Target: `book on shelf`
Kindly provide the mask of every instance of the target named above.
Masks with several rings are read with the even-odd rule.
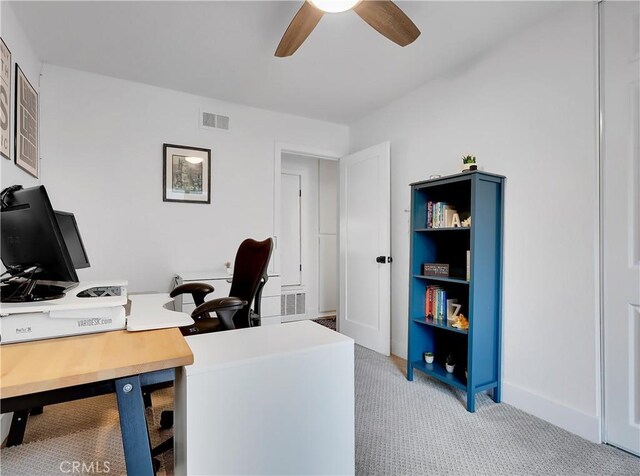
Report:
[[[449,277],[449,264],[441,263],[423,263],[422,271],[424,276],[441,277]]]
[[[428,318],[435,318],[436,314],[436,293],[439,288],[438,286],[430,286],[426,288],[425,307],[425,316]]]
[[[470,256],[470,250],[467,250],[466,253],[466,280],[469,281],[470,281],[471,276],[470,263],[471,263]]]
[[[443,209],[443,226],[446,227],[452,227],[453,217],[454,214],[457,213],[455,208],[447,204],[446,203]]]
[[[427,287],[425,291],[425,317],[428,318],[431,314],[431,291],[429,287]]]
[[[435,202],[429,201],[427,204],[427,214],[426,218],[427,224],[427,228],[446,228],[453,226],[454,215],[458,212],[457,211],[454,206],[445,202]]]
[[[427,286],[425,293],[425,317],[428,319],[433,319],[437,321],[445,321],[447,316],[447,309],[448,304],[447,299],[447,292],[439,286]]]

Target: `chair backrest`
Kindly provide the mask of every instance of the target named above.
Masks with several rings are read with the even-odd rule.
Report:
[[[241,328],[250,327],[250,310],[255,297],[264,281],[266,282],[268,266],[273,248],[273,240],[270,238],[260,242],[252,239],[247,239],[242,242],[238,250],[236,255],[232,282],[229,296],[237,297],[249,303],[241,309],[237,311],[233,318],[236,328]]]

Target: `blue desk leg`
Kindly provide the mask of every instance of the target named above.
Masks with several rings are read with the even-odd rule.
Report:
[[[138,476],[154,476],[155,473],[152,460],[149,435],[145,415],[145,409],[139,376],[134,376],[115,380],[116,393],[127,474]]]
[[[17,411],[13,413],[10,429],[7,440],[7,447],[17,446],[22,444],[26,428],[27,422],[29,415],[29,410],[24,410],[20,411]]]

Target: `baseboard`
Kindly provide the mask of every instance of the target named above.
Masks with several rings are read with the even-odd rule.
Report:
[[[334,310],[332,311],[326,311],[318,312],[317,314],[317,318],[323,318],[336,317],[336,311]]]
[[[310,318],[307,314],[297,314],[295,315],[283,315],[279,317],[281,317],[281,321],[282,323],[293,322],[297,321],[306,320]]]
[[[399,341],[393,340],[391,342],[391,353],[396,356],[406,360],[407,358],[407,342],[403,341]]]
[[[8,413],[0,415],[0,443],[4,443],[4,442],[8,436],[12,419],[13,413]]]
[[[281,316],[272,316],[270,317],[261,317],[261,324],[262,326],[271,325],[281,324]]]
[[[595,443],[601,443],[600,432],[600,419],[596,416],[587,414],[531,392],[516,385],[505,382],[502,383],[502,401],[528,413]]]

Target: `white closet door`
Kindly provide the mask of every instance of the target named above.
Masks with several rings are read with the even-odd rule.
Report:
[[[615,2],[600,3],[603,16],[603,102],[604,134],[603,138],[604,232],[604,311],[605,441],[640,456],[640,137],[640,90],[638,23],[640,8],[638,2]]]
[[[301,176],[296,174],[288,173],[283,172],[281,176],[281,208],[282,206],[281,221],[280,253],[281,261],[281,286],[297,286],[301,284],[301,203],[300,195],[301,185]]]
[[[388,260],[390,255],[390,144],[387,142],[345,157],[340,160],[340,238],[339,247],[340,279],[339,308],[339,331],[353,338],[359,344],[385,355],[390,355],[390,264]]]

